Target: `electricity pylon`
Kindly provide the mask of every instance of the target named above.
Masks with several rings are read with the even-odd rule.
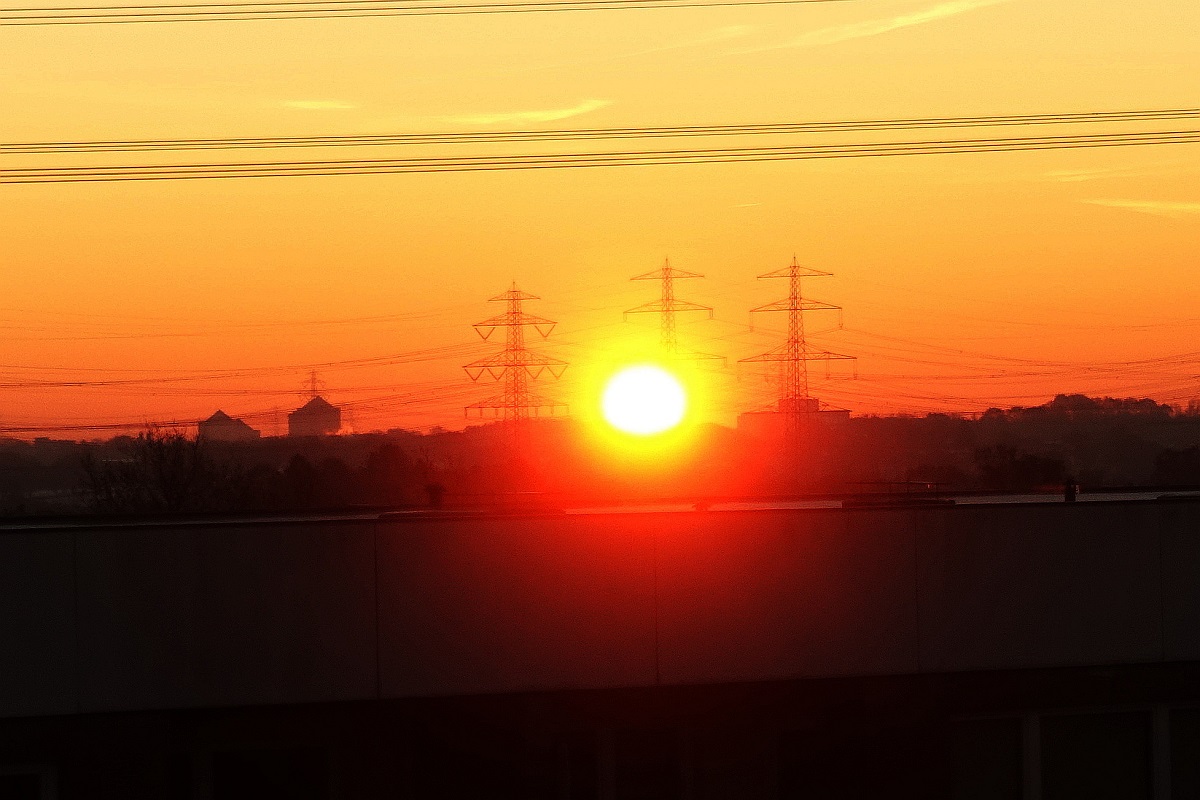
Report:
[[[307,387],[305,392],[310,399],[314,399],[320,396],[321,391],[325,389],[326,385],[324,381],[319,380],[317,370],[312,370],[307,383]]]
[[[500,353],[465,365],[464,369],[473,381],[478,381],[485,373],[504,384],[502,393],[469,405],[465,409],[468,417],[473,409],[482,417],[485,411],[490,411],[496,416],[508,421],[523,420],[536,415],[540,409],[549,408],[553,415],[554,409],[567,405],[550,400],[530,391],[527,384],[531,380],[535,380],[547,371],[557,380],[567,367],[567,362],[529,350],[525,346],[525,327],[532,327],[543,339],[548,337],[556,322],[523,312],[522,302],[541,298],[520,290],[514,282],[509,290],[500,295],[490,298],[488,302],[505,302],[506,312],[477,323],[473,326],[482,339],[488,340],[497,329],[502,328],[506,331],[505,347]]]
[[[760,355],[744,358],[741,362],[781,362],[783,367],[783,386],[777,409],[789,415],[790,420],[798,420],[802,415],[819,410],[819,401],[809,395],[807,361],[855,360],[854,356],[809,348],[805,336],[804,313],[808,311],[841,310],[841,307],[817,300],[803,298],[801,290],[801,279],[807,277],[825,277],[833,274],[801,266],[795,257],[788,267],[757,276],[761,279],[786,278],[790,281],[788,298],[751,309],[751,313],[764,312],[788,312],[788,332],[786,341],[780,346]]]
[[[660,346],[665,357],[672,358],[724,359],[718,356],[695,352],[679,353],[675,316],[677,312],[700,311],[707,312],[709,320],[713,315],[713,308],[676,298],[674,292],[674,283],[675,279],[704,278],[701,274],[680,270],[670,266],[669,259],[665,259],[662,267],[654,271],[635,276],[630,280],[656,280],[661,282],[661,296],[659,300],[649,302],[625,311],[623,315],[646,313],[657,313],[660,317]]]

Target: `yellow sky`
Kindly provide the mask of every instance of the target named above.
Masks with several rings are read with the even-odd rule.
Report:
[[[485,301],[513,280],[546,299],[529,310],[561,320],[550,350],[582,365],[629,332],[619,312],[653,297],[653,286],[625,280],[671,259],[709,278],[680,285],[679,295],[716,307],[717,320],[680,324],[684,344],[730,357],[729,368],[714,373],[714,419],[762,406],[774,390],[759,371],[735,362],[770,347],[784,320],[760,320],[755,334],[745,330],[748,308],[783,296],[785,285],[753,279],[797,256],[836,275],[812,284],[812,294],[845,307],[843,332],[814,314],[818,345],[859,356],[857,381],[814,379],[814,393],[859,413],[977,408],[1040,401],[1057,391],[1150,395],[1177,403],[1200,393],[1194,362],[1122,368],[1117,364],[1195,351],[1200,324],[1200,145],[1066,151],[559,171],[0,187],[0,383],[0,426],[75,421],[190,419],[221,407],[233,415],[295,405],[304,365],[471,344],[470,324],[495,312]],[[858,0],[801,6],[481,16],[0,29],[0,142],[761,122],[1196,107],[1200,98],[1200,5],[1188,0],[1136,4],[1106,0]],[[418,363],[323,371],[331,400],[357,402],[354,427],[458,425],[472,391],[459,365],[489,350],[476,346]],[[233,370],[254,370],[245,376],[165,385],[30,390],[29,380]],[[379,400],[408,382],[422,387],[407,406]],[[472,146],[471,152],[546,152],[552,145]],[[811,141],[876,141],[889,137],[855,132]],[[85,163],[59,155],[4,164]],[[1196,127],[1188,121],[1120,129]]]

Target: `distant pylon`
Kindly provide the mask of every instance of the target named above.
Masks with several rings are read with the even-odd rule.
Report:
[[[524,329],[531,326],[545,339],[557,323],[523,312],[522,302],[541,298],[521,291],[514,282],[507,292],[489,299],[489,302],[506,302],[506,312],[473,325],[476,331],[485,341],[499,328],[506,329],[506,341],[504,350],[490,357],[465,365],[464,369],[473,381],[478,381],[485,372],[495,380],[503,382],[503,393],[466,406],[468,416],[473,409],[482,417],[486,409],[505,420],[522,420],[544,408],[549,408],[551,412],[565,404],[552,401],[529,391],[528,380],[535,380],[546,370],[556,379],[560,377],[567,366],[567,362],[528,350],[525,345]]]
[[[325,387],[324,381],[319,380],[317,370],[311,370],[305,393],[311,398],[317,398]]]
[[[816,300],[804,299],[801,290],[801,278],[831,276],[831,273],[801,266],[795,257],[788,267],[757,276],[761,279],[786,277],[789,281],[789,294],[788,298],[751,309],[751,313],[788,311],[788,335],[784,344],[768,352],[740,360],[744,362],[781,362],[783,366],[783,386],[777,409],[795,418],[803,414],[819,410],[819,401],[809,395],[807,361],[855,360],[854,356],[813,349],[808,346],[805,335],[804,311],[841,310],[839,306]]]
[[[661,282],[661,296],[659,300],[649,302],[625,311],[624,315],[644,313],[657,313],[660,317],[660,347],[666,357],[681,357],[679,350],[677,337],[675,316],[677,312],[698,311],[707,312],[709,320],[713,315],[713,308],[676,298],[674,292],[674,283],[675,279],[704,278],[702,274],[680,270],[670,266],[669,259],[665,259],[662,267],[654,271],[635,276],[630,280],[656,280]],[[682,357],[706,359],[716,359],[722,357],[706,354],[689,352]]]

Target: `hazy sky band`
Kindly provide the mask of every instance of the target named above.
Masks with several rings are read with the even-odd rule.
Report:
[[[1195,363],[1160,358],[1187,351],[1197,332],[1194,264],[1200,241],[1200,154],[1183,145],[1078,147],[939,158],[860,157],[713,163],[688,169],[522,169],[298,181],[180,180],[4,187],[5,280],[0,419],[7,426],[204,418],[217,407],[270,424],[269,408],[299,400],[309,364],[343,364],[374,354],[430,348],[422,360],[325,368],[330,399],[354,403],[360,427],[461,425],[462,407],[485,396],[461,375],[461,365],[487,354],[469,349],[471,323],[488,315],[486,300],[516,278],[560,325],[545,347],[572,366],[555,392],[581,398],[587,368],[658,334],[652,320],[621,323],[621,311],[653,299],[628,280],[664,258],[709,277],[688,284],[688,299],[716,308],[716,318],[680,326],[684,346],[737,360],[779,345],[779,322],[747,326],[746,311],[776,297],[753,277],[799,258],[836,274],[815,295],[845,308],[845,328],[813,322],[814,347],[859,356],[859,379],[814,372],[814,393],[857,414],[964,410],[1043,400],[1063,390],[1184,402],[1195,393]],[[1034,111],[1195,108],[1200,7],[1180,0],[1134,6],[1113,0],[1017,0],[988,4],[909,0],[862,0],[799,6],[733,6],[614,14],[519,14],[297,21],[289,25],[131,25],[6,29],[0,84],[0,142],[23,143],[356,137],[364,132],[467,134],[463,142],[415,142],[413,151],[364,150],[365,161],[394,156],[469,157],[498,153],[606,150],[604,143],[571,146],[498,141],[508,130],[678,128],[736,124],[744,120],[854,121],[1017,116]],[[655,139],[611,150],[736,148],[742,146],[1081,133],[1085,128],[1009,128],[949,134],[814,132],[783,140],[760,134]],[[738,411],[766,406],[776,393],[774,372],[745,365],[712,371],[711,418],[733,423]],[[93,153],[3,153],[0,168],[154,166],[157,156]],[[85,364],[101,370],[170,370],[213,378],[168,385],[63,385],[106,373],[46,372]],[[189,162],[309,160],[360,155],[351,150],[310,151],[298,149],[161,158]],[[1094,133],[1154,133],[1145,129],[1194,127],[1132,120],[1092,126]],[[386,400],[414,383],[426,387],[407,402]]]

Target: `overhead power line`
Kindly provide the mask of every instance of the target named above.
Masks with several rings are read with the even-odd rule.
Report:
[[[130,386],[147,387],[237,379],[259,378],[310,372],[317,369],[324,371],[341,371],[431,362],[470,355],[477,351],[477,347],[456,344],[428,348],[380,356],[296,365],[209,370],[180,371],[176,374],[137,375],[129,377],[85,378],[70,379],[14,378],[0,371],[0,390],[28,390],[62,388],[105,388]],[[72,368],[83,372],[89,368]]]
[[[117,5],[37,8],[33,7],[0,8],[0,25],[27,26],[193,22],[352,18],[391,16],[433,16],[691,8],[760,6],[850,2],[855,0],[543,0],[485,3],[440,3],[408,0],[298,0],[294,2],[244,2],[200,4]]]
[[[0,155],[43,155],[47,154],[298,148],[519,143],[561,141],[781,135],[793,134],[1054,125],[1184,120],[1200,118],[1200,108],[1118,111],[856,120],[713,125],[594,128],[574,129],[405,133],[319,136],[63,141],[0,143]]]
[[[174,180],[266,177],[354,175],[522,170],[749,162],[1049,150],[1193,143],[1200,142],[1200,129],[979,139],[754,147],[508,155],[342,160],[314,160],[246,163],[0,168],[0,184]]]

